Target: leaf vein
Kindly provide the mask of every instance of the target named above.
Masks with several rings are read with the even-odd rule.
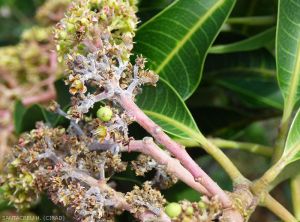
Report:
[[[158,67],[155,69],[156,73],[159,73],[168,63],[176,54],[179,50],[188,40],[199,27],[207,20],[220,5],[224,4],[224,1],[219,1],[212,7],[208,10],[206,14],[199,19],[198,21],[189,31],[182,39],[177,45]]]

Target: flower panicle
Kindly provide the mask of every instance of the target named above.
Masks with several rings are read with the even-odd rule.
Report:
[[[72,5],[67,12],[65,17],[57,26],[55,32],[57,47],[61,60],[64,59],[68,65],[67,72],[68,77],[66,82],[70,87],[70,93],[75,97],[72,109],[74,113],[87,113],[93,107],[95,103],[106,100],[115,101],[117,96],[120,92],[125,92],[133,98],[141,91],[141,86],[145,84],[155,85],[158,80],[158,76],[153,71],[145,69],[146,60],[141,56],[137,56],[133,65],[129,60],[133,46],[133,38],[135,34],[136,26],[137,22],[135,1],[111,0],[91,0],[87,1],[77,0]],[[96,88],[93,93],[88,89]]]

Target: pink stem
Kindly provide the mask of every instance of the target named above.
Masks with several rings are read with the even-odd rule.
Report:
[[[195,180],[201,184],[214,196],[218,196],[218,197],[222,203],[224,208],[228,208],[232,207],[232,203],[230,199],[226,193],[203,171],[194,161],[183,147],[171,139],[168,135],[164,133],[162,129],[149,118],[134,102],[131,97],[122,92],[119,94],[118,101],[121,106],[131,115],[134,117],[136,122],[138,123],[149,133],[162,145],[176,157],[181,163],[193,176]]]
[[[8,155],[6,154],[10,151],[8,146],[9,136],[10,136],[13,129],[12,125],[8,125],[5,129],[1,129],[1,126],[0,129],[0,162],[0,172],[1,172],[3,165],[4,167],[4,163],[5,157],[6,159]]]
[[[53,49],[50,53],[49,58],[49,63],[50,73],[54,73],[57,69],[58,65],[57,60],[57,54]]]
[[[36,103],[49,101],[55,98],[56,96],[56,91],[54,85],[55,77],[55,73],[57,69],[58,64],[57,63],[57,55],[55,51],[51,51],[49,57],[49,69],[50,77],[47,79],[41,82],[39,86],[40,88],[47,84],[49,85],[47,91],[39,95],[30,96],[23,99],[22,101],[24,105],[28,105]]]
[[[48,87],[52,85],[55,80],[54,76],[50,76],[50,77],[39,82],[34,85],[34,87],[33,87],[27,91],[26,90],[26,94],[34,94],[40,92],[41,88],[46,87],[44,86],[48,86]]]
[[[145,139],[141,141],[131,140],[128,147],[128,151],[132,152],[130,151],[140,152],[144,154],[152,157],[158,164],[165,165],[166,167],[167,172],[168,172],[174,175],[179,179],[195,190],[207,196],[211,196],[211,193],[208,192],[207,189],[200,184],[195,181],[193,176],[191,175],[189,171],[184,168],[177,159],[170,157],[168,153],[164,151],[154,143],[152,138],[145,138]]]
[[[22,100],[22,102],[25,106],[30,105],[36,103],[44,102],[49,101],[56,98],[56,94],[55,90],[53,86],[50,86],[49,90],[39,95],[27,97]]]
[[[2,111],[0,108],[0,118],[3,119],[9,119],[11,115],[9,110],[3,109]]]
[[[17,87],[18,84],[16,79],[15,79],[12,74],[7,71],[6,71],[1,68],[0,69],[0,74],[1,78],[5,80],[10,88],[13,88]]]

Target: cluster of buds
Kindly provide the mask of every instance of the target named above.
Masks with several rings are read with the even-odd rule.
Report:
[[[80,0],[76,0],[68,10],[66,16],[57,26],[56,33],[57,45],[57,49],[61,59],[65,58],[66,54],[74,56],[79,54],[86,55],[91,51],[99,50],[103,51],[110,45],[116,50],[118,50],[122,58],[123,59],[128,60],[130,51],[133,46],[132,41],[136,27],[137,19],[135,15],[136,9],[134,1],[110,0],[90,0],[86,1]]]
[[[49,22],[41,23],[37,22],[37,25],[25,30],[22,34],[19,43],[15,45],[0,47],[0,91],[1,95],[0,102],[0,135],[1,139],[0,144],[0,170],[2,167],[3,159],[9,151],[9,147],[14,143],[15,139],[11,134],[14,129],[13,122],[13,115],[15,100],[21,99],[24,105],[28,105],[39,102],[45,102],[49,101],[55,97],[54,80],[63,73],[63,66],[56,63],[56,56],[53,50],[55,47],[53,35],[53,22]],[[48,15],[54,14],[58,11],[64,11],[67,7],[67,1],[60,0],[61,4],[54,4],[53,0],[49,0],[43,5],[37,15],[37,19],[41,18],[43,11],[48,10]],[[58,20],[62,18],[64,14],[61,14],[56,17]],[[49,7],[51,5],[54,7]]]
[[[48,0],[37,10],[36,15],[36,19],[40,25],[47,26],[54,25],[62,19],[66,10],[70,4],[71,0]]]
[[[33,189],[34,185],[34,175],[30,172],[22,168],[20,159],[16,158],[15,160],[10,163],[6,173],[2,179],[2,183],[5,181],[4,185],[1,188],[3,192],[4,198],[9,201],[9,203],[14,205],[18,209],[24,209],[28,208],[35,202],[36,202],[38,197],[36,193],[35,189]]]
[[[55,81],[55,78],[62,74],[64,68],[58,64],[53,64],[56,58],[52,56],[55,45],[53,35],[53,28],[50,23],[46,23],[50,26],[39,26],[37,25],[25,30],[21,36],[20,42],[17,45],[0,47],[0,54],[1,58],[0,63],[0,73],[1,77],[0,82],[0,91],[2,95],[0,101],[0,110],[8,108],[11,112],[13,107],[8,107],[8,104],[13,104],[13,100],[36,95],[42,92]],[[57,10],[65,10],[67,6],[66,4],[67,0],[64,1],[64,4],[59,4],[52,8],[47,7],[49,4],[53,4],[53,0],[50,0],[40,7],[43,12],[44,8],[55,10],[53,11],[48,11],[49,14],[53,13]],[[59,17],[60,20],[63,17]]]
[[[30,86],[38,83],[50,75],[57,75],[62,74],[63,68],[58,66],[56,70],[49,70],[50,60],[50,52],[54,49],[53,26],[53,22],[47,21],[44,27],[40,25],[43,24],[41,17],[43,17],[46,10],[49,17],[52,14],[56,14],[57,11],[65,11],[70,2],[69,0],[56,0],[54,1],[50,0],[45,2],[45,4],[40,7],[36,17],[38,25],[34,26],[29,29],[27,29],[23,32],[19,43],[13,46],[0,47],[0,53],[1,57],[0,64],[0,72],[3,75],[7,73],[11,76],[10,79],[2,78],[8,82],[4,83],[10,87],[18,85],[30,84]],[[64,17],[61,13],[57,21]],[[15,82],[9,81],[13,78]]]
[[[13,100],[36,95],[42,92],[55,81],[55,78],[63,73],[63,67],[54,64],[52,57],[53,51],[55,47],[53,35],[53,29],[50,22],[46,24],[50,26],[39,26],[37,25],[25,30],[21,36],[20,42],[17,45],[0,47],[0,54],[1,58],[0,63],[0,73],[1,77],[0,84],[0,91],[2,95],[0,101],[0,110],[5,109],[9,109],[10,113],[12,111],[12,107],[8,107],[8,104],[13,105]],[[53,4],[53,0],[50,0],[40,7],[43,12],[44,8],[55,10],[53,11],[48,11],[49,14],[53,13],[57,10],[65,10],[67,6],[63,4],[58,5],[54,8],[49,8],[48,4]],[[60,20],[63,17],[59,17]],[[33,85],[35,86],[33,90]]]
[[[1,59],[0,64],[1,72],[7,72],[13,78],[21,84],[26,84],[27,83],[32,84],[36,84],[42,79],[47,77],[47,66],[49,63],[49,52],[53,45],[49,44],[52,40],[48,38],[51,36],[51,29],[47,28],[34,27],[22,33],[22,38],[20,43],[14,46],[1,47],[0,49]]]
[[[181,201],[178,203],[169,203],[165,208],[167,215],[171,218],[173,222],[203,222],[218,221],[222,221],[221,217],[222,213],[222,206],[218,199],[214,197],[211,199],[209,199],[205,196],[203,196],[199,202],[192,202],[185,200]]]

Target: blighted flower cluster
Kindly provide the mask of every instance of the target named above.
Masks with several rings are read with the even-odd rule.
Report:
[[[178,179],[178,178],[173,175],[172,174],[167,172],[166,167],[165,165],[158,164],[156,161],[149,156],[142,154],[140,154],[137,158],[136,160],[132,161],[132,168],[134,169],[137,176],[145,176],[146,173],[155,169],[155,175],[151,182],[152,186],[156,187],[161,190],[169,188],[173,185],[177,183]]]
[[[137,19],[135,15],[135,7],[132,1],[110,0],[101,1],[99,0],[81,1],[79,0],[74,2],[68,11],[66,16],[57,26],[56,33],[57,49],[62,59],[66,60],[68,67],[67,73],[69,78],[66,82],[70,85],[70,93],[77,97],[73,101],[73,112],[75,117],[79,113],[87,113],[92,106],[97,102],[105,100],[115,100],[114,96],[119,93],[124,91],[133,97],[140,91],[139,85],[148,84],[155,85],[159,77],[150,70],[145,70],[145,59],[141,57],[137,57],[134,65],[130,63],[129,58],[133,45],[133,40]],[[86,89],[95,89],[93,93]]]
[[[138,187],[139,186],[134,186],[134,189],[130,192],[127,193],[125,197],[128,202],[129,203],[134,206],[134,211],[133,209],[132,213],[139,215],[147,211],[150,211],[157,215],[161,215],[161,210],[166,202],[164,198],[158,190],[153,190],[151,186],[151,183],[147,182],[145,182],[142,188]]]
[[[116,173],[126,170],[127,163],[122,161],[119,151],[116,147],[126,145],[126,141],[119,141],[119,145],[115,143],[107,137],[104,141],[101,140],[91,132],[95,132],[97,125],[94,120],[87,118],[85,122],[76,123],[70,124],[69,128],[50,128],[42,123],[38,123],[37,128],[21,137],[18,144],[14,149],[15,160],[10,163],[2,182],[2,187],[5,197],[16,207],[20,209],[27,208],[38,199],[39,193],[46,192],[53,202],[64,207],[70,215],[79,221],[110,221],[115,215],[127,210],[138,216],[147,211],[151,212],[155,215],[161,215],[165,200],[159,191],[152,189],[149,183],[145,183],[143,188],[136,187],[130,192],[123,194],[116,191],[108,185],[110,178]]]

